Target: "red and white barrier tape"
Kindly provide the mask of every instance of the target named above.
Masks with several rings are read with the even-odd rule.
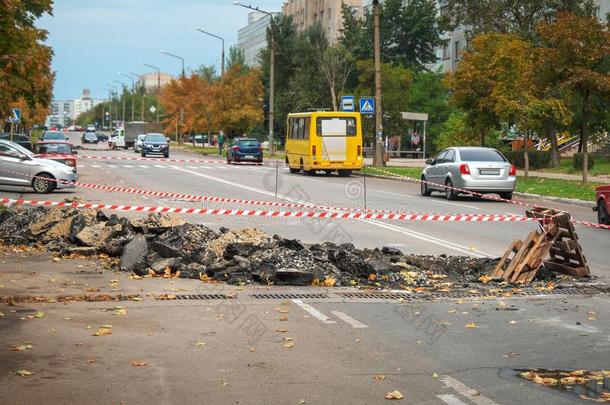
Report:
[[[217,159],[201,160],[203,159],[181,159],[159,158],[132,157],[124,156],[108,156],[86,155],[81,155],[77,157],[80,159],[107,160],[136,161],[144,161],[166,163],[188,163],[211,164],[228,164],[225,160]],[[268,166],[276,166],[276,163],[272,162],[264,162],[261,164]],[[282,161],[278,161],[278,165],[283,165],[286,164]],[[242,162],[245,163],[250,163],[257,164],[256,162]],[[241,162],[235,162],[238,163],[243,163]]]
[[[20,205],[64,207],[86,209],[104,209],[128,212],[165,213],[201,215],[237,216],[254,217],[291,218],[324,219],[360,219],[383,220],[416,221],[468,222],[532,222],[538,220],[521,216],[503,215],[463,214],[410,214],[354,213],[299,211],[275,211],[257,210],[223,209],[155,207],[93,203],[62,202],[1,198],[0,205]]]

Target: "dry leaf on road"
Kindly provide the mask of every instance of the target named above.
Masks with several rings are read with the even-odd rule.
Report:
[[[111,335],[112,333],[112,326],[110,325],[103,325],[104,326],[100,326],[98,329],[92,336],[104,336]]]
[[[15,371],[15,373],[20,376],[25,377],[33,375],[33,372],[30,371],[25,369],[22,369]]]
[[[147,362],[143,360],[131,360],[130,363],[132,366],[137,367],[142,367],[147,366]]]
[[[373,378],[374,381],[382,381],[386,379],[386,376],[384,375],[375,375]]]
[[[28,350],[33,348],[33,345],[29,344],[25,344],[27,345],[12,346],[10,349],[11,351],[15,351],[19,352]]]
[[[479,327],[475,324],[477,323],[471,322],[466,325],[466,328],[471,329],[477,328]]]
[[[284,344],[283,347],[287,349],[290,349],[294,347],[294,342],[288,342]]]
[[[391,392],[389,392],[385,395],[385,399],[390,400],[401,400],[405,397],[397,390]]]
[[[41,311],[36,311],[38,312],[35,312],[33,316],[36,318],[43,318],[45,315],[45,313]]]

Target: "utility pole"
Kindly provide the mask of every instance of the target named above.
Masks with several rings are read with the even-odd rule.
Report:
[[[383,136],[382,113],[381,94],[382,96],[381,79],[381,57],[380,20],[380,9],[379,0],[373,0],[374,26],[374,54],[375,76],[375,102],[376,106],[375,117],[375,145],[374,166],[383,166]]]
[[[131,105],[132,103],[131,110],[131,122],[135,121],[135,81],[133,77],[128,74],[122,73],[118,73],[118,75],[125,77],[131,80],[132,84],[131,95]]]

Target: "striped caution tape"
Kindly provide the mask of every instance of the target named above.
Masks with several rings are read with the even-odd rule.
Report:
[[[229,209],[191,208],[163,207],[159,206],[155,207],[94,203],[44,201],[4,198],[0,198],[0,205],[23,205],[53,207],[63,207],[83,209],[103,209],[127,212],[162,213],[202,215],[231,216],[256,217],[287,218],[324,219],[359,219],[382,220],[417,221],[464,222],[534,222],[536,219],[519,216],[507,215],[461,214],[421,214],[417,213],[409,214],[381,213],[355,213],[320,211],[280,211]]]

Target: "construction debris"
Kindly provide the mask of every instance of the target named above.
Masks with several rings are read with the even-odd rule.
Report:
[[[590,275],[590,271],[580,245],[569,214],[565,212],[538,207],[526,211],[527,217],[539,219],[541,230],[531,232],[524,241],[516,240],[511,243],[492,274],[492,279],[500,278],[512,283],[529,283],[535,279],[542,265],[548,270],[562,273],[575,277],[584,277]],[[551,260],[545,260],[549,254]]]

